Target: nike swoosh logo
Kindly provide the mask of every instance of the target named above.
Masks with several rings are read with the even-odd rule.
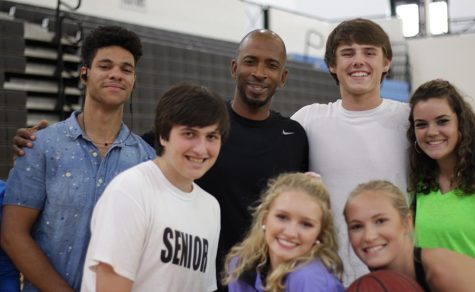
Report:
[[[291,135],[295,133],[293,132],[287,132],[284,130],[282,131],[283,135]]]

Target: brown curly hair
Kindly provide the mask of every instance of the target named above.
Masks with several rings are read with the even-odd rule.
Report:
[[[410,166],[408,187],[408,191],[413,194],[418,193],[428,194],[430,192],[439,189],[438,178],[438,166],[436,161],[432,159],[423,152],[416,148],[415,128],[413,114],[415,105],[421,101],[426,101],[432,98],[446,98],[452,111],[457,115],[458,121],[458,129],[460,136],[460,140],[456,147],[455,152],[457,158],[452,183],[459,190],[466,194],[471,194],[475,193],[475,145],[474,137],[475,131],[475,115],[470,105],[464,99],[454,86],[447,81],[440,79],[436,79],[422,84],[414,93],[410,99],[410,110],[409,121],[410,125],[407,131],[407,137],[412,146],[409,151],[409,160]]]

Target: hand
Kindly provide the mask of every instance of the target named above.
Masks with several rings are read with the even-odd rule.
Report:
[[[319,174],[315,172],[309,171],[304,173],[308,176],[314,178],[318,180],[321,180],[321,178],[320,174]]]
[[[47,120],[41,120],[34,126],[30,128],[22,128],[18,129],[14,138],[13,139],[13,149],[14,157],[19,156],[23,156],[25,153],[22,148],[26,147],[30,148],[34,147],[32,142],[36,139],[36,135],[35,135],[37,131],[45,128],[49,125]]]

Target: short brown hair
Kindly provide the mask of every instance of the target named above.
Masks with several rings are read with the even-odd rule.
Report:
[[[225,102],[219,95],[207,87],[186,83],[179,83],[168,90],[162,95],[156,108],[155,123],[156,150],[159,157],[164,153],[164,147],[160,143],[160,138],[168,140],[172,127],[176,125],[183,125],[191,127],[204,127],[218,123],[218,129],[221,136],[221,142],[225,141],[229,132],[229,117]]]
[[[386,57],[390,62],[392,59],[392,50],[389,38],[385,31],[376,23],[367,19],[357,18],[351,20],[345,21],[339,24],[330,34],[326,43],[326,49],[324,59],[328,69],[331,66],[335,66],[336,62],[336,51],[339,45],[344,44],[350,44],[354,43],[374,45],[382,48],[385,59]],[[335,73],[330,73],[338,85],[339,81]],[[384,77],[387,72],[383,72],[381,79],[381,83]]]

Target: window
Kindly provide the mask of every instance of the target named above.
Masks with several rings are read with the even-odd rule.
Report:
[[[420,20],[419,5],[414,3],[409,4],[406,3],[402,4],[396,4],[396,14],[402,19],[403,27],[403,35],[406,37],[413,37],[420,34],[421,25],[423,24],[424,20]],[[446,1],[435,1],[430,3],[429,10],[430,34],[437,35],[444,34],[448,33],[448,10]]]
[[[403,35],[406,37],[412,37],[416,36],[419,32],[419,8],[417,4],[403,4],[396,6],[396,14],[402,19],[403,27]]]
[[[437,35],[444,34],[448,33],[448,19],[447,2],[443,1],[439,1],[437,2],[432,2],[430,5],[430,28],[431,34]]]

